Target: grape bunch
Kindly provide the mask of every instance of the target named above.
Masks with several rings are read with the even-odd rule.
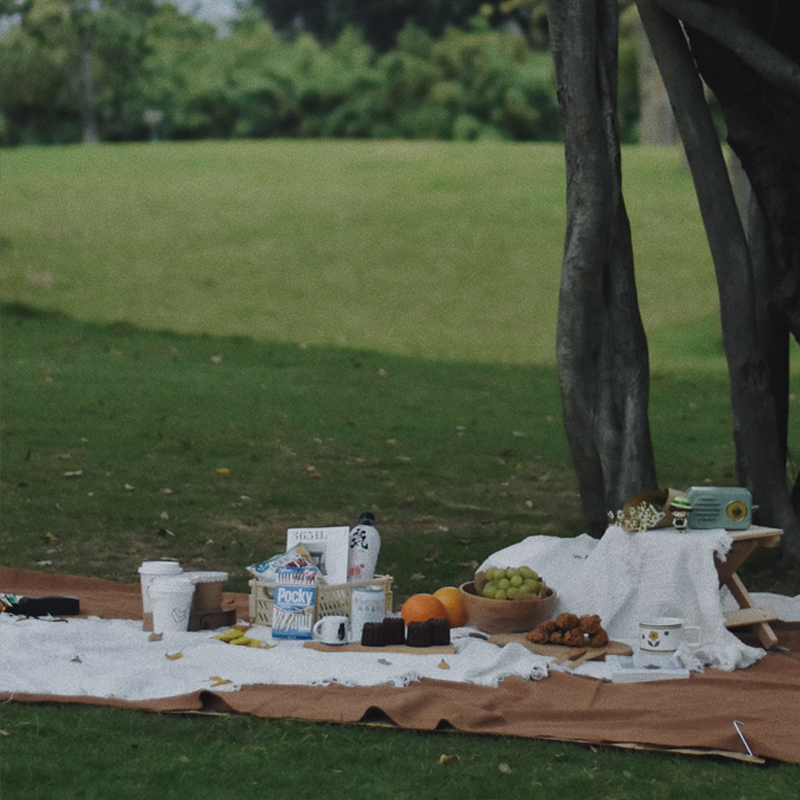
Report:
[[[491,599],[502,600],[528,599],[540,596],[545,587],[545,583],[538,574],[528,566],[503,568],[491,567],[483,573],[483,585],[480,591],[483,597]]]

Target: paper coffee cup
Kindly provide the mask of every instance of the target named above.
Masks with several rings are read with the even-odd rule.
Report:
[[[192,606],[192,614],[205,614],[219,611],[222,606],[223,587],[229,576],[227,572],[219,571],[194,571],[192,572],[184,572],[183,576],[190,580],[195,586],[195,591]]]
[[[187,631],[188,627],[195,587],[192,581],[182,576],[177,576],[155,578],[150,588],[152,603],[153,629],[156,633],[161,633],[179,631]]]
[[[140,575],[143,607],[143,629],[147,631],[153,630],[152,623],[152,600],[150,594],[150,588],[155,578],[177,575],[183,572],[181,565],[175,561],[144,561],[138,570]]]

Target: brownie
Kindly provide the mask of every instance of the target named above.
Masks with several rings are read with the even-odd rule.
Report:
[[[388,645],[403,645],[405,642],[405,624],[402,617],[386,617],[382,624],[384,628],[385,636],[385,643]]]
[[[365,622],[362,631],[361,643],[363,646],[376,647],[384,646],[386,643],[385,630],[382,622]]]
[[[410,622],[407,629],[406,640],[406,644],[411,647],[429,647],[432,643],[432,630],[429,622]]]
[[[429,623],[431,631],[431,644],[434,646],[450,645],[450,627],[448,619],[431,619]]]

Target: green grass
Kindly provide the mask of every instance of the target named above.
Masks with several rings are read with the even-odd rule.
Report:
[[[319,142],[239,142],[24,149],[2,152],[4,196],[0,281],[3,534],[0,555],[4,564],[132,581],[143,558],[175,556],[188,565],[227,569],[232,589],[246,590],[246,565],[279,551],[290,525],[351,524],[362,510],[374,509],[384,543],[379,567],[395,576],[396,598],[464,580],[487,554],[528,535],[581,533],[578,499],[560,420],[553,342],[563,230],[563,156],[551,146]],[[520,793],[582,798],[791,797],[798,769],[782,764],[762,771],[737,764],[547,742],[237,718],[196,719],[93,708],[6,704],[2,709],[4,798],[97,797],[231,797],[268,790],[274,796],[365,793],[380,797],[486,798]],[[673,152],[632,150],[624,152],[643,313],[654,353],[651,417],[661,485],[735,481],[727,382],[715,321],[716,293],[688,176]],[[750,589],[781,590],[786,584],[769,552],[747,566]],[[460,756],[449,768],[437,764],[442,752]]]
[[[266,141],[19,149],[2,153],[4,197],[2,297],[98,322],[126,322],[152,329],[225,336],[241,335],[271,342],[362,348],[383,353],[485,363],[552,363],[564,220],[564,155],[559,145],[378,142]],[[679,344],[686,332],[697,338],[713,328],[717,303],[714,278],[690,179],[676,151],[628,149],[624,152],[625,188],[634,236],[643,317],[651,339],[653,367],[724,366],[718,350],[696,353]]]
[[[489,736],[465,735],[452,732],[422,732],[233,717],[197,719],[96,708],[30,707],[9,705],[4,708],[4,723],[12,732],[4,742],[3,795],[11,800],[50,800],[55,797],[100,800],[118,796],[131,800],[200,798],[239,799],[248,795],[307,800],[365,795],[383,800],[482,800],[511,796],[583,798],[587,800],[763,800],[783,800],[795,794],[798,769],[795,765],[773,765],[766,769],[708,759],[691,761],[679,756]],[[458,757],[447,764],[439,764],[441,755]],[[60,769],[52,767],[57,752]]]

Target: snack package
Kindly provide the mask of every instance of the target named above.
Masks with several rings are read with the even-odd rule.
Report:
[[[279,567],[277,571],[277,584],[275,590],[272,621],[272,637],[277,638],[311,639],[315,616],[316,588],[318,573],[317,567]]]
[[[318,581],[322,582],[317,565],[303,545],[298,545],[284,553],[276,555],[260,563],[251,565],[247,569],[258,581],[271,584],[277,584],[278,570],[286,567],[294,569],[311,569],[316,572]]]

